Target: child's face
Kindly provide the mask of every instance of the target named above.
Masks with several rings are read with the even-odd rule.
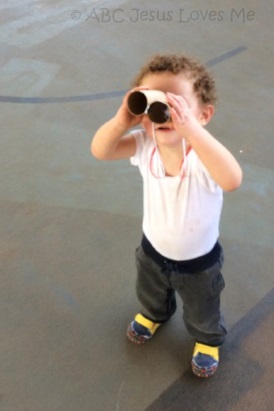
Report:
[[[150,73],[144,77],[140,85],[145,86],[152,90],[160,90],[166,93],[169,92],[183,97],[186,101],[190,109],[199,122],[204,126],[207,122],[204,116],[204,109],[193,89],[193,83],[182,74],[175,75],[168,72],[164,72],[162,73]],[[170,143],[175,142],[176,138],[174,131],[172,133],[172,122],[168,120],[168,122],[160,125],[158,124],[155,125],[156,131],[156,137],[160,136],[168,135]],[[149,136],[152,137],[152,124],[147,115],[144,115],[141,123]],[[177,139],[181,141],[181,137]],[[166,131],[164,128],[166,126]]]

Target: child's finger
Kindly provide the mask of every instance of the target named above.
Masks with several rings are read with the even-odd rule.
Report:
[[[179,124],[184,124],[189,110],[188,106],[186,105],[184,101],[182,101],[179,99],[171,97],[170,100],[168,100],[169,105],[170,103],[171,111],[174,113],[172,117],[174,121],[178,123]]]
[[[185,99],[181,96],[176,95],[171,93],[167,93],[167,99],[170,104],[171,102],[171,105],[175,105],[176,107],[180,107],[186,110],[188,110],[189,107]]]

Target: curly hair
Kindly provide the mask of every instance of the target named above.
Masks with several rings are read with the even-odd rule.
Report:
[[[202,104],[215,104],[217,101],[217,96],[215,82],[212,76],[205,67],[196,59],[182,55],[169,54],[165,55],[157,54],[148,61],[141,69],[139,73],[135,78],[133,82],[133,87],[139,86],[146,74],[168,72],[174,74],[174,75],[183,73],[187,78],[193,82],[193,89]]]

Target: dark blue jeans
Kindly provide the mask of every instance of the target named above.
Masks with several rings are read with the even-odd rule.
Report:
[[[141,245],[136,251],[137,279],[136,288],[137,296],[142,306],[141,313],[150,320],[160,323],[166,322],[176,311],[176,305],[175,290],[181,298],[183,303],[183,319],[186,327],[189,333],[196,341],[207,345],[216,346],[221,346],[227,333],[224,321],[220,311],[220,295],[225,285],[222,275],[220,271],[223,263],[223,255],[222,250],[218,260],[215,264],[206,270],[189,273],[190,272],[182,272],[177,264],[167,262],[161,265],[155,262],[151,257],[146,254]]]

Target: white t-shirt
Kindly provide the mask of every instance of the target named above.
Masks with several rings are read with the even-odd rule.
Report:
[[[137,146],[135,155],[130,159],[132,164],[139,167],[143,180],[144,207],[143,212],[143,232],[156,251],[162,255],[173,260],[188,260],[205,255],[213,248],[219,236],[219,224],[223,199],[223,194],[222,190],[211,177],[193,149],[188,154],[184,163],[185,171],[183,177],[179,176],[158,178],[152,171],[158,156],[153,140],[147,136],[144,130],[133,131]]]

